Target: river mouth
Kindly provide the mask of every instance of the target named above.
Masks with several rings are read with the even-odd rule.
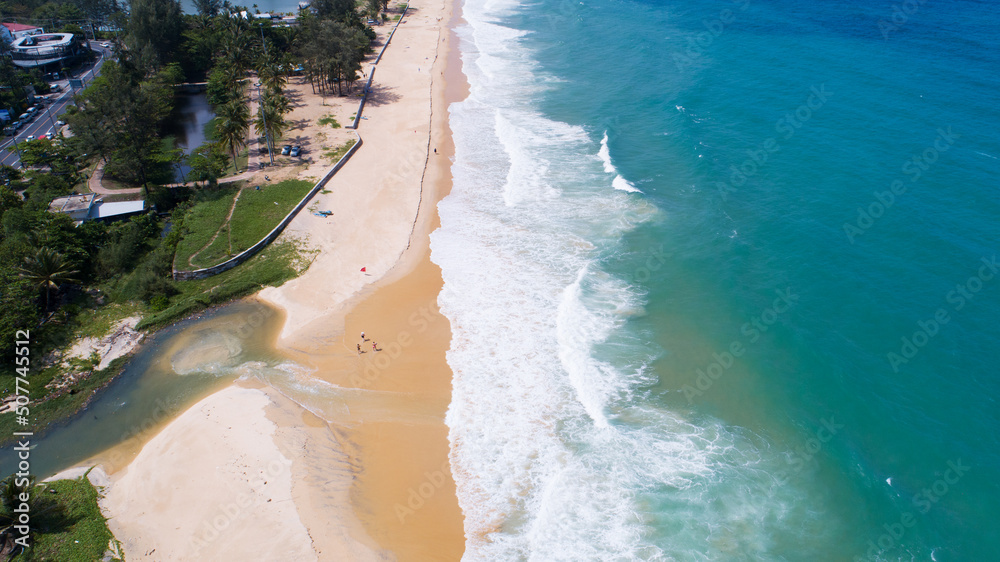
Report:
[[[202,398],[240,379],[270,378],[273,372],[308,371],[276,350],[275,343],[284,321],[284,314],[272,307],[254,300],[243,300],[199,315],[159,331],[147,339],[118,376],[81,412],[45,432],[43,436],[31,439],[31,473],[42,478],[95,457],[111,472],[118,470],[130,461],[146,441],[168,422]],[[4,455],[0,463],[0,473],[11,474],[17,470],[14,455]]]

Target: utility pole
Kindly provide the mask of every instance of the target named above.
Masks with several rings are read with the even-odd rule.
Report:
[[[22,159],[22,155],[17,141],[17,136],[16,131],[13,136],[13,140],[16,151],[18,155],[18,161],[22,169],[25,167]]]
[[[270,136],[270,132],[266,123],[266,113],[264,110],[264,101],[260,89],[260,82],[258,81],[257,86],[258,92],[259,110],[265,129],[265,140],[267,147],[270,163],[273,167],[274,164],[273,155],[273,148]],[[262,44],[266,60],[267,51],[265,38],[263,32],[263,25],[261,21],[259,24],[259,29],[261,34]]]
[[[257,82],[256,85],[258,93],[258,100],[259,104],[258,109],[262,119],[265,131],[265,140],[267,147],[271,166],[273,166],[274,162],[273,157],[273,152],[271,149],[271,145],[266,120],[266,113],[264,110],[264,101],[261,94],[260,86],[260,82]]]
[[[45,109],[46,114],[48,117],[53,128],[53,135],[55,135],[57,127],[54,119],[53,118],[51,111],[50,106],[46,106]]]

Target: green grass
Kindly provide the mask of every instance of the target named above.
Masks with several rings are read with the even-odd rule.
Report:
[[[331,163],[335,163],[349,151],[352,146],[356,143],[356,139],[350,139],[344,144],[338,147],[329,150],[323,153],[323,155],[331,160]]]
[[[247,169],[249,158],[249,150],[245,148],[241,151],[237,152],[236,167],[238,169],[238,173],[232,166],[232,153],[227,151],[228,158],[227,160],[230,165],[225,169],[223,177],[226,177],[247,171]]]
[[[60,480],[36,486],[34,490],[40,502],[51,503],[52,508],[34,516],[41,529],[34,535],[32,551],[15,556],[10,560],[19,562],[31,560],[67,562],[91,562],[101,560],[110,543],[114,538],[98,505],[98,492],[85,476],[75,480]]]
[[[162,312],[145,317],[137,328],[148,329],[165,325],[188,316],[205,308],[255,293],[265,286],[279,286],[286,281],[299,275],[308,265],[309,259],[301,254],[294,242],[286,241],[272,244],[240,266],[206,279],[176,282],[176,287],[181,292],[170,299],[171,305]]]
[[[231,251],[230,234],[231,227],[228,223],[223,225],[218,235],[214,241],[197,255],[191,262],[196,268],[202,268],[211,266],[224,261],[229,258],[235,253]],[[189,269],[189,266],[185,265],[184,269]]]
[[[101,184],[104,188],[112,190],[133,189],[141,186],[133,186],[119,181],[107,175],[104,175],[101,180]]]
[[[337,120],[331,115],[326,115],[318,120],[318,125],[322,126],[323,125],[330,125],[333,129],[341,128],[341,126]]]
[[[263,182],[260,190],[245,189],[236,206],[231,221],[233,253],[239,253],[255,244],[276,226],[309,191],[314,186],[311,182],[300,180],[287,180],[274,184]]]
[[[240,195],[229,223],[222,224],[229,206],[223,210],[218,200],[202,203],[191,209],[185,220],[185,234],[178,247],[174,264],[179,269],[189,269],[188,260],[194,252],[204,248],[191,262],[194,267],[203,268],[218,264],[254,245],[276,226],[313,186],[311,182],[300,180],[286,180],[275,184],[264,182],[259,190],[251,188],[244,189]],[[211,244],[205,247],[216,232],[220,233]]]
[[[190,267],[188,260],[193,254],[197,252],[207,244],[223,224],[231,206],[234,197],[238,190],[236,183],[210,190],[203,190],[199,195],[200,201],[193,206],[185,215],[183,228],[184,234],[177,247],[174,264],[177,269],[186,269]]]
[[[120,320],[127,317],[141,314],[145,308],[140,304],[136,303],[111,303],[102,307],[82,309],[77,315],[75,321],[77,325],[75,337],[92,337],[99,338],[108,334],[112,326]]]

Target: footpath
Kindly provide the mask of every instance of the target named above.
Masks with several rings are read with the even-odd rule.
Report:
[[[103,181],[105,161],[101,160],[88,180],[88,189],[95,194],[104,195],[117,195],[138,194],[142,193],[142,188],[128,188],[116,189],[105,187]],[[259,164],[259,151],[256,140],[252,140],[248,145],[248,166],[246,170],[231,176],[218,179],[217,182],[221,184],[250,179],[261,170]],[[193,185],[198,182],[167,183],[163,187],[173,188]]]

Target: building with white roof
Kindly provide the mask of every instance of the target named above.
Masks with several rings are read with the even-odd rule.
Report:
[[[125,218],[143,213],[146,209],[144,200],[116,202],[106,202],[97,198],[95,194],[87,194],[83,195],[74,195],[56,198],[50,204],[49,211],[55,213],[63,213],[69,215],[76,223],[81,223],[86,220],[112,220]]]

